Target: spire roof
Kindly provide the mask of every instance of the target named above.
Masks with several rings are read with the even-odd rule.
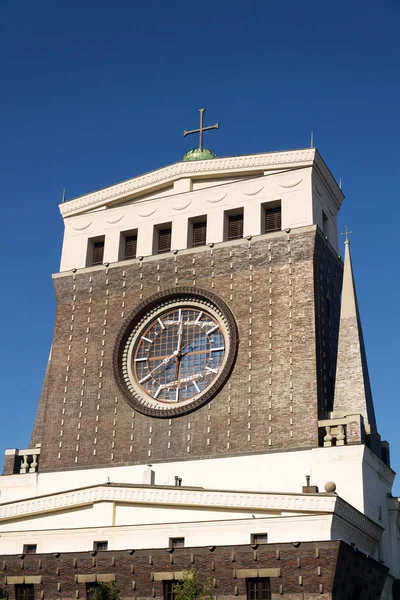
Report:
[[[366,424],[376,431],[376,423],[365,349],[355,286],[352,267],[350,248],[350,242],[346,233],[344,267],[341,306],[337,363],[334,401],[334,416],[341,416],[358,413],[362,415]]]

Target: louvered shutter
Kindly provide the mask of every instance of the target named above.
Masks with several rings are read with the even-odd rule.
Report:
[[[193,224],[193,241],[192,245],[193,247],[205,245],[206,244],[206,240],[207,224],[205,220],[204,222],[200,222],[196,223]]]
[[[281,230],[281,207],[273,207],[275,208],[265,209],[265,233],[267,233]]]
[[[159,230],[158,251],[158,253],[162,253],[169,252],[171,249],[171,228],[167,228],[169,229],[165,229]]]
[[[137,237],[138,236],[135,235],[131,236],[127,236],[125,239],[125,247],[124,258],[125,260],[132,259],[136,257],[137,247]]]
[[[94,242],[93,245],[93,255],[92,264],[93,266],[102,264],[103,263],[104,251],[104,241],[100,241],[102,242]]]
[[[229,240],[241,238],[243,237],[243,213],[238,215],[233,215],[229,216],[228,239]]]

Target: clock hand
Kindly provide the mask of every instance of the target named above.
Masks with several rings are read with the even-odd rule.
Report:
[[[183,315],[182,311],[181,311],[179,323],[178,336],[178,345],[177,347],[176,354],[179,354],[180,350],[181,350],[183,333]]]

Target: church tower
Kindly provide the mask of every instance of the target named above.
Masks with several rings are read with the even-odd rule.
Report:
[[[29,450],[7,449],[1,486],[0,548],[7,570],[4,583],[17,600],[20,586],[31,586],[35,597],[84,598],[89,585],[116,580],[126,598],[166,597],[166,582],[178,580],[192,567],[211,577],[216,595],[261,600],[272,598],[364,598],[369,588],[376,598],[392,600],[392,584],[396,576],[398,502],[389,496],[394,476],[389,464],[388,445],[380,440],[375,418],[347,235],[343,270],[338,243],[337,216],[344,196],[316,148],[220,158],[202,146],[204,126],[201,112],[199,148],[189,152],[182,161],[60,204],[65,230],[60,269],[53,277],[57,306],[53,342]],[[50,573],[66,566],[65,581],[54,582]],[[25,556],[30,548],[42,558]]]

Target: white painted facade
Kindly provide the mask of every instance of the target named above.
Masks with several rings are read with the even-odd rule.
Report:
[[[104,263],[115,263],[121,260],[124,234],[137,232],[137,256],[148,256],[154,254],[157,228],[168,225],[172,228],[171,250],[182,250],[190,247],[190,224],[199,217],[207,217],[207,243],[221,243],[227,239],[226,228],[227,214],[243,209],[244,221],[244,237],[260,235],[263,231],[263,211],[266,206],[282,205],[282,230],[316,224],[325,232],[333,247],[337,249],[337,216],[343,197],[331,174],[315,149],[302,150],[216,159],[209,161],[181,162],[78,198],[60,205],[65,227],[64,239],[60,270],[79,269],[89,266],[90,242],[105,236]]]
[[[304,541],[342,539],[355,544],[366,553],[382,559],[395,571],[398,567],[393,563],[387,500],[395,474],[365,446],[357,445],[216,459],[159,463],[154,466],[155,485],[149,486],[143,483],[150,481],[149,468],[138,465],[48,473],[32,473],[4,476],[0,480],[1,499],[0,510],[0,551],[4,553],[22,552],[23,545],[35,539],[42,552],[85,550],[93,547],[93,541],[106,538],[111,549],[127,548],[126,539],[132,540],[131,547],[166,547],[170,537],[183,536],[189,546],[248,543],[251,533],[267,532],[270,542]],[[312,484],[318,486],[321,494],[313,495],[300,493],[305,481],[305,475],[310,475]],[[337,508],[341,497],[351,509],[353,518],[344,517]],[[326,481],[335,481],[337,494],[328,495],[323,492]],[[182,477],[183,487],[173,487],[175,475]]]

